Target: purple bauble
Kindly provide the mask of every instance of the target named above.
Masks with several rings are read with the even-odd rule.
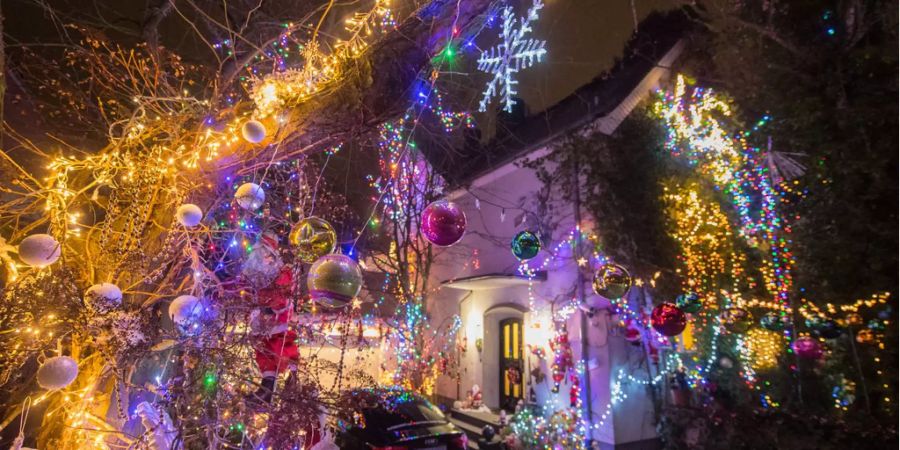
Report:
[[[437,246],[449,246],[454,244],[462,238],[465,232],[466,224],[466,218],[464,213],[456,204],[443,200],[432,202],[422,213],[421,228],[422,233],[428,241]]]
[[[792,347],[797,356],[804,359],[817,359],[821,358],[823,354],[823,350],[820,344],[817,340],[810,337],[801,337],[793,342]]]

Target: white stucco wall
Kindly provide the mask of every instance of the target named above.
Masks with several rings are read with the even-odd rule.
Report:
[[[529,304],[529,287],[525,285],[488,289],[467,290],[442,288],[428,298],[428,310],[433,322],[438,323],[457,313],[463,321],[457,340],[465,343],[466,352],[459,354],[460,384],[450,376],[439,377],[436,393],[447,398],[465,398],[465,393],[476,383],[483,389],[485,405],[496,409],[499,401],[498,321],[516,315],[515,311],[484,315],[488,311],[501,305],[518,305],[528,309],[523,318],[526,364],[524,376],[526,398],[530,387],[534,387],[539,404],[559,409],[569,405],[569,384],[564,382],[557,395],[550,392],[553,385],[550,369],[554,356],[548,344],[554,334],[550,301],[562,303],[576,295],[577,265],[568,248],[562,248],[546,267],[546,281],[532,283],[534,304]],[[509,243],[518,230],[534,230],[540,222],[553,231],[544,244],[545,248],[554,247],[574,228],[574,208],[555,192],[550,209],[537,215],[529,214],[522,225],[523,213],[536,213],[535,195],[543,186],[531,170],[510,165],[476,181],[470,190],[453,192],[448,196],[465,210],[468,222],[466,236],[458,245],[440,250],[432,274],[434,283],[479,275],[516,273],[519,263],[511,253]],[[609,404],[611,379],[621,367],[635,373],[634,358],[644,358],[640,349],[609,333],[614,324],[606,313],[599,313],[587,320],[588,366],[591,401],[595,422],[599,423]],[[628,399],[614,407],[610,416],[593,433],[594,438],[607,443],[633,442],[654,437],[653,409],[644,386],[626,386]],[[571,315],[567,327],[576,361],[581,358],[581,326],[582,314],[580,310]],[[547,356],[541,361],[527,350],[529,345],[544,347]],[[539,366],[545,377],[544,382],[532,384],[531,368]],[[594,303],[603,301],[592,294],[587,275],[585,291]],[[540,263],[550,256],[543,250],[533,261]],[[483,338],[483,352],[477,352],[476,341]],[[644,372],[636,372],[636,377],[641,377]]]

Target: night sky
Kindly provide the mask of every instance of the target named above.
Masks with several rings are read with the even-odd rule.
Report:
[[[674,6],[670,0],[618,0],[608,1],[586,0],[546,0],[539,20],[534,26],[534,37],[547,40],[548,55],[543,62],[519,73],[519,95],[524,101],[530,114],[538,112],[559,101],[612,66],[634,30],[634,23],[643,19],[649,12]],[[60,24],[76,20],[102,30],[126,47],[140,41],[139,28],[148,0],[99,0],[51,0],[46,3],[58,11],[57,21],[29,0],[2,0],[8,46],[32,43],[59,43]],[[177,13],[171,13],[160,27],[160,37],[165,46],[176,49],[187,60],[212,61],[207,46],[197,39],[195,33]],[[340,35],[343,21],[353,11],[361,8],[360,1],[336,5],[322,29],[324,34]],[[465,73],[466,85],[477,87],[488,80],[487,75],[478,72],[475,67],[476,50],[465,53],[457,70]],[[266,2],[269,15],[274,16],[280,10],[289,11],[284,17],[289,17],[298,6],[311,4],[303,1]],[[483,31],[477,40],[478,45],[486,48],[496,42],[499,27]],[[523,12],[532,3],[520,0],[519,9]],[[192,12],[188,6],[180,5],[179,9],[189,17]],[[471,109],[477,109],[477,95],[473,92]],[[208,11],[213,17],[222,12],[213,8]],[[398,17],[405,17],[402,7],[398,7]]]

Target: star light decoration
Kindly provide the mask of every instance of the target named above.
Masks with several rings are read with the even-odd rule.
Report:
[[[516,25],[512,6],[505,6],[502,11],[503,22],[500,36],[502,40],[500,44],[482,53],[478,60],[478,70],[493,74],[493,78],[487,85],[479,106],[479,111],[484,112],[491,98],[496,95],[501,96],[504,103],[503,111],[511,112],[514,104],[513,96],[517,94],[515,86],[519,83],[513,77],[519,70],[530,67],[546,53],[545,41],[524,37],[532,30],[530,23],[538,19],[538,13],[543,7],[542,0],[534,0],[532,7],[528,11],[527,16],[519,19],[518,29]]]

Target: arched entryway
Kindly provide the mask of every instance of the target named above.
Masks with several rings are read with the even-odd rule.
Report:
[[[524,326],[526,308],[521,305],[510,303],[495,306],[484,312],[484,353],[482,358],[483,370],[483,399],[486,405],[492,409],[503,409],[513,413],[517,402],[525,396],[524,380],[525,366],[524,343]]]

